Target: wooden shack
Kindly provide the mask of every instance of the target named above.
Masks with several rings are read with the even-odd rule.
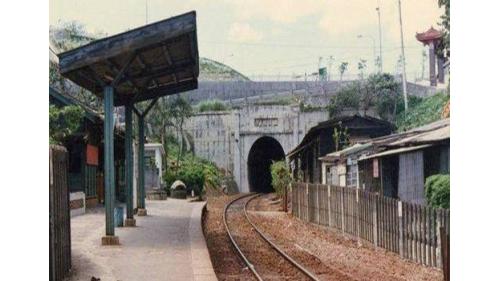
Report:
[[[287,157],[291,165],[294,177],[304,182],[317,183],[321,183],[321,163],[318,157],[340,150],[344,147],[375,138],[386,135],[391,134],[395,127],[389,122],[376,118],[368,116],[361,116],[356,114],[351,116],[343,116],[334,118],[320,123],[309,130],[299,145],[290,152]],[[342,136],[336,143],[334,140],[334,132],[345,132],[347,136]]]
[[[372,141],[373,149],[371,154],[360,157],[358,161],[360,182],[360,188],[404,201],[422,204],[426,204],[424,189],[425,179],[431,175],[440,174],[449,174],[450,168],[450,151],[449,118],[447,118],[409,131],[380,138]]]
[[[68,185],[71,193],[83,192],[85,195],[85,203],[78,199],[71,203],[71,208],[75,209],[82,208],[81,204],[87,207],[91,207],[104,200],[103,191],[103,116],[94,110],[86,106],[68,94],[63,93],[58,91],[54,88],[49,86],[49,104],[61,107],[72,105],[77,105],[84,109],[85,115],[77,132],[68,137],[63,144],[66,148],[68,152],[69,163],[68,168]],[[124,130],[116,127],[114,131],[115,139],[115,145],[116,195],[119,200],[123,201],[125,196],[124,177],[124,155],[123,151],[124,143]]]

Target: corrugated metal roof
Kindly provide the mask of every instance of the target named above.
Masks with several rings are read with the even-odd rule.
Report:
[[[385,156],[417,150],[431,146],[450,139],[450,122],[449,117],[411,130],[401,133],[374,139],[371,144],[374,146],[374,152],[379,152],[371,155],[360,157],[360,160],[370,159]]]
[[[405,147],[397,149],[394,149],[366,156],[363,156],[358,159],[360,160],[366,160],[368,159],[377,158],[390,155],[404,153],[422,149],[428,147],[433,146],[430,144],[424,144],[426,145],[421,145],[409,147]]]
[[[450,119],[448,118],[444,119],[442,119],[425,125],[412,129],[406,132],[413,132],[426,131],[436,129],[444,126],[448,126],[449,128],[450,123]]]
[[[356,114],[355,115],[341,116],[336,117],[319,123],[308,131],[300,143],[291,151],[287,155],[287,157],[292,157],[292,156],[306,147],[310,144],[312,140],[320,134],[322,130],[342,126],[352,132],[353,130],[360,129],[373,129],[377,128],[380,129],[385,128],[386,130],[393,131],[394,125],[387,121],[366,115],[363,116]],[[353,126],[352,128],[348,125],[346,123],[357,120],[355,119],[361,119],[370,124],[368,124],[363,127],[359,127]]]
[[[340,151],[335,152],[327,154],[324,156],[319,158],[319,160],[326,161],[331,161],[357,153],[366,149],[372,147],[372,143],[366,143],[362,144],[358,143],[351,146],[349,147]]]
[[[409,136],[395,141],[388,144],[388,146],[399,146],[409,144],[436,142],[445,140],[450,138],[450,129],[448,125],[443,127],[439,128]]]

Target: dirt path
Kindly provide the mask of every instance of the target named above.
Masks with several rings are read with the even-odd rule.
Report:
[[[253,210],[250,216],[254,223],[288,253],[299,256],[303,253],[317,257],[318,262],[325,265],[333,271],[341,273],[344,278],[338,280],[442,280],[442,271],[402,260],[399,256],[387,251],[367,246],[358,246],[357,241],[346,238],[340,232],[311,224],[305,223],[283,212],[278,212],[273,199],[274,194],[269,194],[255,200],[249,204],[249,210]]]

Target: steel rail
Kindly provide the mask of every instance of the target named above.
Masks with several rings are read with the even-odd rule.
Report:
[[[227,222],[227,218],[226,214],[229,207],[231,205],[235,202],[246,197],[254,195],[255,196],[253,193],[251,193],[237,198],[226,204],[223,214],[223,219],[226,231],[235,249],[236,249],[240,256],[256,278],[260,281],[264,281],[260,275],[255,269],[252,263],[248,260],[239,247],[230,232],[229,229]]]
[[[264,240],[283,257],[297,268],[311,279],[312,280],[319,281],[321,280],[296,261],[287,254],[267,237],[249,218],[247,211],[247,206],[249,202],[258,197],[264,195],[262,194],[257,194],[247,201],[244,206],[244,213],[247,220],[251,225],[254,229],[261,237]]]

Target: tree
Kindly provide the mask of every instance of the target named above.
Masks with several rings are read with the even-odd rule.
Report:
[[[335,151],[338,151],[343,149],[348,146],[349,146],[349,136],[348,129],[343,127],[342,126],[342,122],[339,122],[337,127],[334,128],[334,131],[332,136],[335,147]]]
[[[347,71],[348,66],[348,62],[343,62],[339,65],[340,81],[342,81],[344,73]]]
[[[328,108],[330,118],[337,116],[345,109],[359,110],[360,104],[360,93],[361,95],[360,88],[361,82],[356,81],[347,85],[343,87],[331,98]]]
[[[277,195],[282,198],[283,205],[283,209],[286,213],[287,209],[287,190],[292,181],[292,175],[284,159],[279,161],[273,161],[270,168],[271,170],[272,181],[272,185]]]
[[[163,163],[166,163],[165,167],[169,166],[168,165],[167,156],[169,151],[168,146],[167,139],[168,127],[175,127],[174,124],[170,104],[167,97],[161,97],[156,103],[147,116],[145,122],[147,123],[148,127],[147,133],[151,139],[162,144],[165,154],[163,157]]]
[[[185,153],[186,145],[185,145],[187,137],[184,131],[184,124],[187,119],[192,116],[193,110],[190,104],[185,98],[178,96],[174,97],[166,97],[160,98],[147,116],[147,120],[146,121],[150,130],[149,131],[151,138],[157,141],[160,141],[166,153],[164,161],[166,162],[168,151],[168,128],[175,128],[178,140],[180,140],[180,146],[177,157],[177,163],[179,163],[181,155]]]
[[[400,85],[393,76],[387,73],[380,74],[371,74],[367,80],[367,89],[364,102],[366,108],[367,107],[374,105],[379,116],[383,119],[391,121],[394,121],[398,112],[403,108],[404,108]]]
[[[76,132],[80,127],[80,123],[84,116],[84,110],[79,106],[75,105],[67,106],[59,108],[54,105],[50,105],[49,110],[49,139],[50,143],[57,144],[62,144],[65,139],[70,135]]]
[[[377,56],[375,60],[375,65],[377,68],[377,70],[378,68],[380,73],[381,71],[381,66],[382,62],[380,56]]]
[[[367,61],[363,59],[361,59],[358,63],[358,68],[359,74],[358,74],[361,80],[365,79],[364,78],[364,69],[365,69],[367,65]]]
[[[86,31],[85,26],[75,21],[65,22],[56,26],[50,26],[49,33],[52,42],[57,50],[51,50],[54,52],[61,52],[70,50],[89,43],[104,36],[104,33],[100,33],[92,34]],[[87,90],[62,77],[60,74],[58,64],[50,61],[49,66],[49,83],[63,93],[70,94],[85,105],[95,110],[102,108],[102,101],[93,94]]]
[[[438,24],[442,27],[443,36],[436,48],[436,52],[439,57],[449,60],[450,56],[450,0],[438,0],[438,4],[440,8],[444,6],[445,12],[441,17],[441,23]]]

